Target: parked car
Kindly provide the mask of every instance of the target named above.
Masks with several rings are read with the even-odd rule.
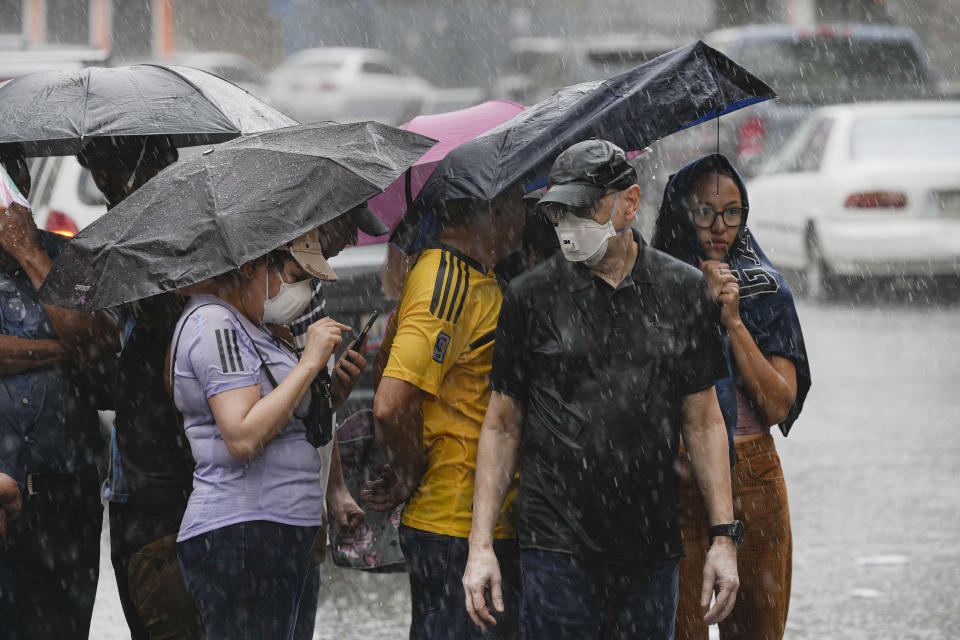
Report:
[[[937,82],[928,60],[928,56],[918,36],[910,28],[875,25],[825,25],[809,28],[780,25],[754,25],[715,31],[705,36],[704,41],[725,54],[765,81],[777,92],[779,99],[767,101],[722,118],[723,130],[722,150],[736,160],[746,175],[753,175],[812,109],[829,104],[878,100],[924,99],[937,96]],[[708,146],[710,135],[703,142]]]
[[[603,36],[585,36],[569,38],[528,37],[511,40],[508,54],[501,63],[496,76],[487,92],[489,99],[507,99],[525,105],[531,105],[549,96],[558,88],[586,81],[605,79],[633,68],[683,44],[681,40],[658,35],[624,34],[610,34]]]
[[[376,49],[344,47],[324,47],[301,50],[291,56],[270,73],[267,95],[273,105],[302,122],[329,120],[344,122],[375,119],[388,124],[400,124],[421,113],[424,102],[434,89],[429,82],[413,73],[386,52]]]
[[[103,66],[108,63],[110,55],[108,51],[86,47],[50,45],[36,46],[9,39],[0,44],[0,82],[36,71],[55,70],[75,70],[90,66]]]
[[[263,97],[265,93],[266,83],[264,74],[252,61],[242,55],[230,52],[214,51],[204,52],[181,52],[174,55],[163,63],[167,64],[183,66],[199,69],[218,76],[237,85],[258,97]]]
[[[37,227],[70,237],[105,213],[107,203],[96,187],[88,170],[81,166],[74,156],[56,156],[29,159],[32,182],[30,201]]]
[[[761,175],[749,183],[751,225],[776,265],[805,272],[808,291],[816,297],[825,294],[836,276],[921,276],[960,276],[960,102],[927,102],[877,103],[825,107],[815,110],[788,140],[781,151],[767,162]]]

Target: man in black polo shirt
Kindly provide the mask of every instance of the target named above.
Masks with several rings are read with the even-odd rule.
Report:
[[[734,604],[738,584],[735,541],[742,537],[742,527],[733,521],[726,432],[713,385],[727,374],[717,323],[717,312],[699,271],[648,247],[631,226],[641,201],[635,173],[621,149],[606,141],[592,140],[572,146],[559,156],[551,169],[550,186],[537,210],[555,224],[562,251],[515,280],[506,293],[498,325],[491,383],[493,393],[480,436],[469,559],[464,578],[467,610],[479,626],[495,623],[486,599],[489,588],[493,608],[503,610],[499,569],[491,544],[495,517],[515,470],[519,468],[518,525],[523,580],[520,619],[520,638],[672,638],[677,598],[677,566],[682,552],[674,462],[682,434],[709,514],[715,538],[704,571],[702,606],[710,624],[723,619]],[[710,594],[716,588],[716,604],[707,612]]]

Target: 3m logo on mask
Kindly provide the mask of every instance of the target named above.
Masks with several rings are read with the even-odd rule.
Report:
[[[440,332],[437,337],[433,350],[432,359],[439,363],[443,363],[451,338],[447,333]]]

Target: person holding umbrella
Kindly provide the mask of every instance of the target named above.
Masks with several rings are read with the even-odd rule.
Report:
[[[83,312],[40,303],[37,294],[67,239],[36,228],[30,210],[13,202],[0,212],[0,397],[0,470],[16,480],[23,501],[19,519],[6,522],[6,535],[0,542],[0,596],[7,611],[2,623],[7,638],[87,638],[96,591],[102,518],[97,464],[103,447],[94,394],[88,380],[102,355],[115,351],[115,327],[106,314]],[[6,154],[5,164],[9,164],[20,188],[29,191],[29,176],[20,154]]]
[[[679,528],[677,482],[673,468],[681,432],[687,442],[716,541],[707,558],[699,588],[706,599],[716,589],[717,598],[707,620],[721,620],[734,605],[737,587],[736,544],[743,535],[731,508],[727,441],[713,383],[726,371],[713,305],[701,275],[693,268],[649,248],[631,227],[641,201],[635,171],[620,148],[606,140],[589,140],[568,147],[554,162],[538,211],[554,224],[561,252],[511,282],[498,320],[490,385],[493,391],[480,436],[469,557],[463,577],[466,610],[479,627],[489,627],[508,603],[492,541],[498,513],[519,469],[520,488],[516,498],[522,579],[520,638],[672,638],[677,598],[678,560],[682,553]]]
[[[78,234],[58,260],[41,291],[42,299],[73,308],[102,309],[172,291],[214,298],[192,315],[183,315],[171,349],[174,398],[184,417],[194,456],[202,461],[194,473],[194,490],[180,529],[182,569],[207,627],[221,629],[211,637],[236,637],[235,629],[221,630],[235,620],[255,637],[290,631],[306,571],[307,557],[322,519],[324,466],[315,446],[330,442],[330,392],[314,379],[339,340],[340,325],[321,319],[332,330],[324,348],[310,347],[316,324],[308,330],[305,363],[298,365],[294,351],[264,331],[265,318],[289,323],[310,301],[310,287],[297,286],[307,275],[296,270],[286,246],[305,233],[342,216],[388,186],[434,143],[429,139],[373,122],[349,124],[319,123],[269,131],[222,143],[167,168]],[[244,599],[237,589],[252,594],[249,581],[233,574],[227,587],[234,599],[224,612],[221,585],[211,583],[210,565],[201,561],[205,546],[236,532],[261,532],[265,522],[280,528],[298,550],[274,573],[265,576],[276,597]],[[215,396],[203,384],[209,383],[231,397],[222,416]],[[249,550],[268,565],[274,564],[268,553],[281,551],[273,544]],[[214,327],[200,321],[214,309],[232,325]],[[232,572],[239,567],[228,546],[215,545]],[[257,613],[256,619],[232,615],[236,607]],[[197,369],[194,356],[207,359],[211,367]],[[282,610],[262,612],[272,598]],[[228,496],[222,501],[208,495],[222,490]],[[266,468],[279,466],[281,474],[264,473]],[[271,417],[264,423],[257,419],[266,411]],[[302,383],[311,389],[307,402]]]
[[[743,522],[748,532],[739,554],[741,585],[737,603],[729,617],[720,623],[720,638],[775,640],[783,636],[789,605],[792,568],[792,538],[786,488],[770,427],[777,423],[785,437],[798,417],[811,384],[810,371],[799,320],[789,288],[759,246],[747,226],[749,207],[746,188],[738,172],[724,155],[712,154],[693,161],[669,178],[656,224],[652,245],[700,269],[720,310],[720,322],[727,337],[734,375],[717,382],[717,391],[725,415],[731,415],[736,461],[731,472],[734,516]],[[708,633],[697,588],[710,540],[704,507],[696,492],[687,456],[682,452],[679,460],[682,534],[686,555],[680,566],[677,638],[685,640],[707,639]]]

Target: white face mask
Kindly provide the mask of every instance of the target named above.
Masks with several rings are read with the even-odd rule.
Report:
[[[594,266],[601,261],[605,255],[608,245],[608,240],[617,234],[612,222],[614,213],[619,195],[619,192],[616,196],[607,222],[602,224],[590,219],[581,218],[570,213],[566,213],[559,218],[555,228],[564,257],[573,262],[583,262],[588,265]]]
[[[284,282],[279,271],[275,271],[281,281],[281,287],[275,296],[267,298],[264,303],[262,323],[287,325],[291,323],[302,314],[309,304],[312,297],[312,290],[310,278],[292,284]],[[269,295],[269,271],[266,280],[267,295]]]

